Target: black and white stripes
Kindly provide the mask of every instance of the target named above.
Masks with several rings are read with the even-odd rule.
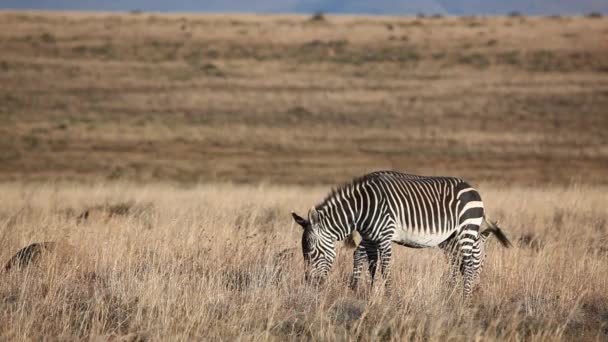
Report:
[[[455,271],[459,270],[463,275],[465,296],[470,295],[474,282],[480,271],[484,255],[483,244],[490,232],[496,234],[504,245],[508,246],[508,241],[499,228],[492,224],[490,229],[480,233],[479,228],[485,218],[483,203],[476,190],[460,179],[449,177],[424,177],[389,171],[380,171],[363,176],[335,190],[320,204],[310,210],[308,221],[293,213],[294,220],[304,228],[302,243],[305,261],[308,265],[306,278],[323,278],[328,272],[335,258],[335,241],[343,240],[356,229],[363,239],[354,252],[353,286],[357,286],[364,260],[368,261],[370,273],[374,276],[379,261],[381,274],[388,280],[388,276],[392,251],[392,242],[409,247],[419,248],[439,246],[448,254],[452,271],[450,279],[455,280]]]

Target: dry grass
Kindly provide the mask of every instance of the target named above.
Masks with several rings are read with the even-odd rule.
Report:
[[[0,276],[0,340],[144,339],[161,340],[221,339],[270,340],[300,339],[329,340],[447,340],[595,340],[608,338],[608,268],[606,187],[510,187],[487,183],[479,186],[493,218],[498,219],[516,246],[508,251],[492,241],[488,248],[489,255],[480,288],[470,306],[463,305],[442,283],[442,272],[447,267],[440,251],[395,248],[394,293],[387,297],[375,291],[350,292],[346,286],[352,260],[351,252],[342,249],[328,284],[318,291],[301,283],[302,262],[298,245],[300,231],[291,221],[290,210],[304,211],[322,197],[328,189],[316,187],[272,186],[199,185],[187,188],[158,184],[109,183],[81,184],[61,183],[1,183],[2,205],[0,209],[0,260],[6,261],[20,248],[34,241],[62,241],[75,247],[60,250],[45,263]],[[77,219],[86,209],[90,212],[87,220]]]
[[[331,183],[378,168],[393,168],[423,174],[452,174],[477,181],[504,180],[519,184],[567,182],[606,183],[605,171],[608,167],[608,77],[608,18],[542,17],[443,18],[326,16],[316,22],[305,16],[108,14],[21,12],[0,12],[0,180],[87,179],[174,180],[185,183],[223,181],[301,183]]]

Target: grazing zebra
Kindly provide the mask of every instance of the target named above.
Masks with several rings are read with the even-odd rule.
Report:
[[[305,279],[323,280],[335,260],[335,242],[343,240],[357,230],[363,239],[354,251],[354,263],[351,287],[357,287],[363,264],[367,258],[370,273],[373,279],[379,261],[381,274],[390,288],[388,275],[392,251],[392,242],[411,248],[440,247],[445,251],[450,263],[449,281],[454,284],[458,269],[464,278],[463,289],[465,297],[470,296],[476,279],[480,273],[484,256],[484,242],[492,232],[506,248],[510,246],[509,240],[496,225],[485,219],[483,203],[477,191],[461,179],[450,177],[425,177],[390,171],[380,171],[365,175],[331,192],[322,203],[311,209],[306,220],[292,212],[293,220],[303,227],[302,246],[306,268]],[[490,227],[480,233],[479,228],[483,221]]]

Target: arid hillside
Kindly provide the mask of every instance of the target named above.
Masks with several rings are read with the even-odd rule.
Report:
[[[424,174],[452,174],[472,180],[523,184],[540,183],[608,183],[608,18],[587,17],[327,17],[236,15],[77,14],[73,13],[0,12],[0,180],[119,179],[143,181],[324,183],[342,181],[366,171],[387,168]]]

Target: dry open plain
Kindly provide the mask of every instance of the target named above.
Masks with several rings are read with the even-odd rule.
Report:
[[[245,15],[190,15],[0,12],[0,263],[4,264],[21,248],[33,242],[55,241],[33,266],[0,274],[0,340],[329,340],[607,340],[608,327],[608,18],[583,17],[324,17]],[[365,172],[385,168],[422,174],[461,176],[479,188],[492,219],[498,219],[515,246],[508,250],[491,241],[482,281],[471,303],[465,304],[442,281],[447,265],[440,251],[395,248],[394,291],[388,295],[366,288],[356,293],[346,288],[353,252],[343,247],[328,283],[319,290],[303,285],[299,229],[291,221],[290,210],[302,213],[323,198],[329,186]]]
[[[423,174],[452,174],[470,179],[525,183],[605,182],[608,163],[608,19],[583,17],[426,17],[330,17],[317,21],[303,16],[104,14],[0,12],[0,179],[110,179],[253,182],[264,181],[287,184],[333,183],[378,168],[392,168]]]

